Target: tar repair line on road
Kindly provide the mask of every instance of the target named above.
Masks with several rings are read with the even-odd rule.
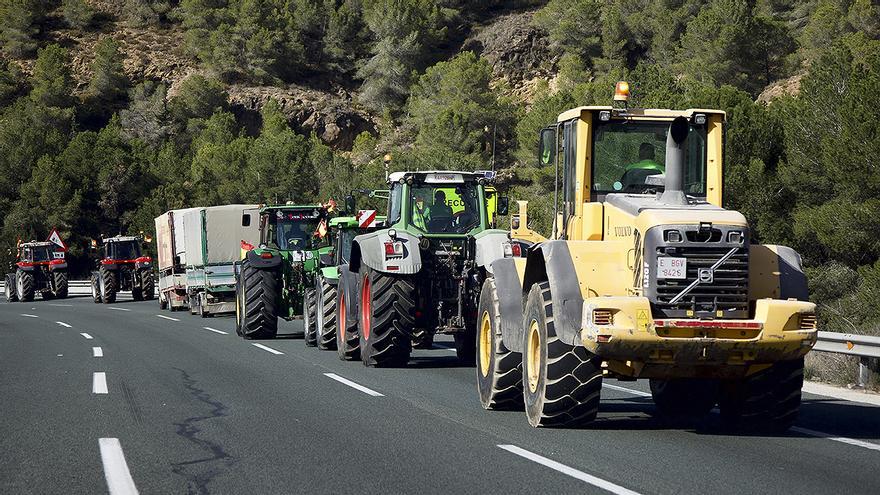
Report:
[[[880,451],[880,444],[873,443],[834,435],[827,433],[794,426],[789,429],[795,432],[814,437],[827,439],[833,441],[839,442],[872,450]],[[611,389],[625,392],[634,395],[644,397],[651,397],[652,394],[623,387],[605,384],[603,386]]]
[[[94,338],[90,335],[91,334],[86,333],[81,333],[79,334],[85,338],[85,339],[90,340]]]
[[[219,330],[209,327],[202,327],[206,330],[216,333],[226,335],[229,333]]]
[[[92,347],[93,355],[93,357],[98,358],[103,357],[103,351],[101,347]]]
[[[168,320],[179,322],[180,320],[176,318],[170,317],[163,315],[154,315],[157,317]]]
[[[108,394],[108,390],[105,372],[93,372],[93,394]]]
[[[257,343],[252,343],[252,345],[256,347],[276,355],[283,355],[284,353],[282,352],[267,346]]]
[[[500,448],[507,451],[582,481],[617,495],[640,495],[639,493],[602,479],[583,472],[521,448],[514,445],[496,445]]]
[[[132,478],[123,453],[120,442],[117,438],[100,438],[99,443],[100,451],[105,477],[110,495],[137,495],[138,491]]]
[[[325,376],[353,388],[358,390],[366,394],[377,397],[383,397],[384,395],[378,392],[356,383],[338,375],[334,373],[324,373]]]
[[[63,327],[68,328],[72,328],[72,325],[70,325],[64,322],[60,321],[56,321],[57,324]]]

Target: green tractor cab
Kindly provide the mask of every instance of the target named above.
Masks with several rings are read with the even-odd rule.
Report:
[[[320,257],[332,251],[327,235],[327,228],[332,207],[323,205],[297,205],[288,204],[260,207],[260,242],[257,247],[242,243],[242,260],[236,271],[236,332],[246,339],[274,338],[277,333],[277,319],[291,320],[300,317],[304,318],[305,334],[315,323],[316,299],[315,284],[320,265]]]

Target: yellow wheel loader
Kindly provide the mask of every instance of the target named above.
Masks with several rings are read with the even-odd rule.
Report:
[[[807,287],[798,253],[787,247],[752,243],[748,223],[741,213],[722,208],[725,112],[715,110],[691,109],[681,111],[627,108],[628,87],[620,82],[615,92],[615,105],[579,107],[560,114],[556,123],[540,132],[540,163],[557,169],[556,218],[551,239],[544,239],[528,230],[526,204],[513,220],[512,237],[537,240],[523,258],[503,258],[492,263],[494,277],[485,281],[478,311],[478,387],[482,406],[487,409],[523,407],[532,426],[582,426],[596,418],[603,379],[649,379],[653,399],[660,414],[676,417],[705,414],[718,404],[724,422],[739,429],[781,431],[792,425],[800,406],[804,356],[817,341],[815,305],[807,301]]]

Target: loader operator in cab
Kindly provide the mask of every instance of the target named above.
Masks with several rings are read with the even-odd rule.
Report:
[[[626,166],[624,174],[620,181],[621,189],[626,192],[640,189],[644,186],[646,178],[652,175],[665,174],[665,167],[655,160],[655,147],[650,143],[646,142],[642,142],[639,148],[638,161],[630,164]],[[617,189],[617,183],[614,188]]]

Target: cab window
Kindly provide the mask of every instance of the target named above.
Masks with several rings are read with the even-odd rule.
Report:
[[[479,193],[477,184],[472,182],[466,182],[461,184],[436,186],[428,184],[414,185],[410,188],[411,225],[427,233],[466,233],[480,224]]]

